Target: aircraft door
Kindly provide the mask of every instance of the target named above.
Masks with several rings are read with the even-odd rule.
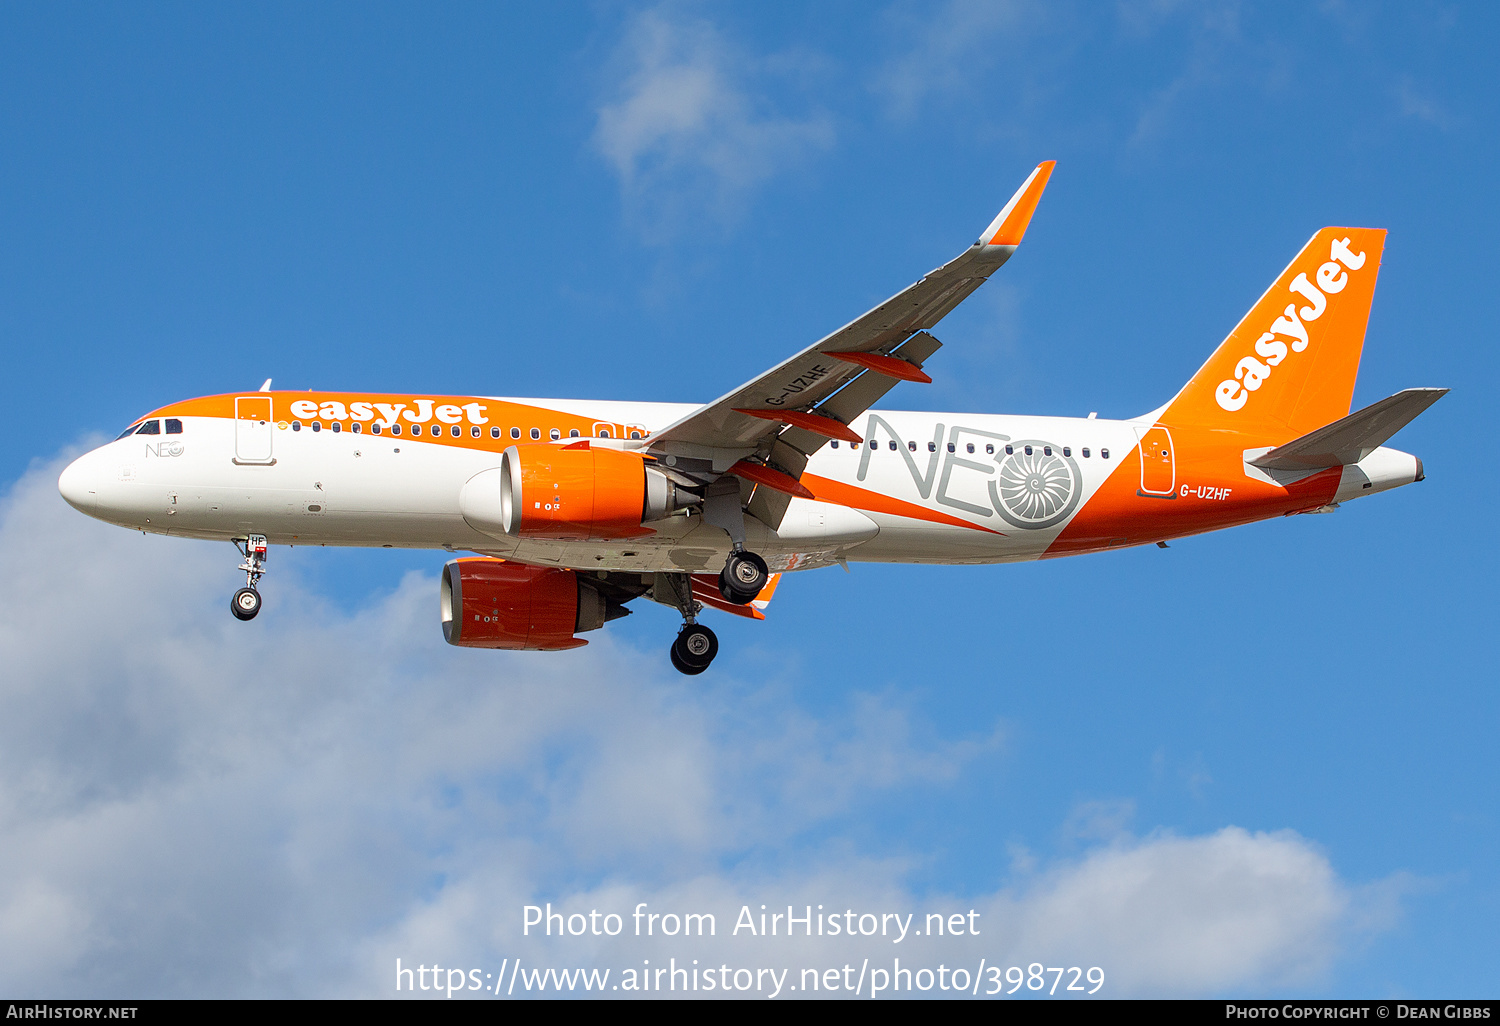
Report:
[[[269,464],[274,462],[272,455],[272,398],[268,395],[238,397],[235,401],[235,462],[242,464]]]
[[[1139,435],[1139,452],[1141,460],[1141,480],[1140,491],[1142,495],[1168,497],[1175,495],[1175,465],[1174,450],[1170,433],[1165,427],[1155,426]]]

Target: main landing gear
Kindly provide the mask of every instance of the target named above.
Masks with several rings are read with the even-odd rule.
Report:
[[[671,663],[680,672],[686,675],[699,675],[707,669],[717,654],[719,646],[717,638],[712,630],[696,622],[696,616],[703,606],[693,597],[691,577],[685,572],[657,573],[653,594],[655,600],[676,607],[682,615],[684,623],[669,652]]]
[[[268,545],[266,536],[250,535],[242,545],[239,539],[234,540],[235,546],[246,559],[239,568],[247,573],[247,585],[235,592],[231,601],[231,611],[236,618],[243,621],[251,620],[260,612],[262,601],[256,586],[264,574]]]
[[[684,617],[684,625],[670,648],[670,658],[673,666],[684,675],[696,675],[705,671],[716,656],[720,646],[712,629],[696,622],[696,614],[702,605],[692,598],[690,579],[684,574],[672,574],[672,578],[678,606]],[[759,555],[737,548],[728,558],[718,580],[719,591],[726,601],[739,605],[749,604],[764,588],[769,580],[768,566]]]
[[[735,476],[727,475],[709,485],[706,490],[703,508],[704,523],[723,529],[728,534],[732,549],[718,580],[719,592],[726,601],[738,605],[749,604],[769,582],[767,563],[759,556],[746,550],[745,516],[741,501],[741,484]]]
[[[755,553],[736,548],[729,556],[719,576],[718,585],[720,593],[726,601],[739,605],[748,604],[764,589],[769,579],[768,567],[764,560]]]
[[[716,656],[719,645],[715,634],[710,628],[694,622],[685,623],[670,649],[670,658],[673,666],[684,675],[696,675],[705,671]]]

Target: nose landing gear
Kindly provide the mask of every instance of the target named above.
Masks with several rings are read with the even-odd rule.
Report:
[[[256,587],[260,578],[264,575],[268,546],[266,536],[250,535],[242,545],[239,539],[234,540],[235,547],[246,559],[238,569],[245,571],[247,576],[246,586],[236,591],[231,599],[231,611],[236,618],[242,621],[252,620],[261,609],[262,600]]]

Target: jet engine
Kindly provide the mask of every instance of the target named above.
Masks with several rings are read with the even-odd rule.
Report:
[[[628,609],[604,596],[572,570],[538,567],[486,557],[454,559],[445,565],[441,582],[441,610],[444,639],[455,646],[518,650],[564,650],[588,644],[573,635],[600,628],[608,621],[628,614]]]
[[[676,483],[641,454],[597,446],[585,441],[562,445],[542,443],[511,446],[503,453],[500,467],[474,476],[466,485],[459,499],[463,517],[478,530],[518,537],[582,541],[635,538],[653,533],[643,525],[699,501],[700,497]]]

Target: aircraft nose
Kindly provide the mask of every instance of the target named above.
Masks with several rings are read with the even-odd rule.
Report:
[[[98,487],[95,479],[96,475],[90,465],[92,461],[89,454],[85,454],[68,465],[59,477],[58,488],[61,495],[69,504],[83,512],[91,512],[98,505]]]

